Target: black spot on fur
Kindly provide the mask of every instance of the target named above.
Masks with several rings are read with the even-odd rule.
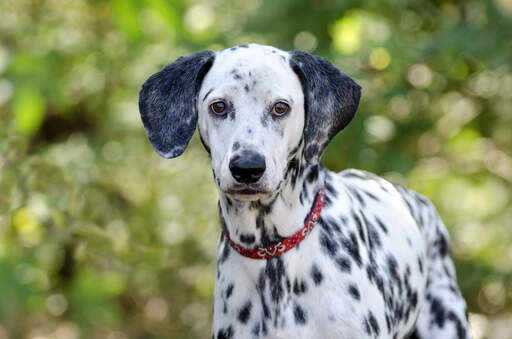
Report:
[[[427,295],[427,300],[430,304],[430,313],[432,317],[431,323],[436,325],[441,328],[443,328],[447,317],[446,310],[441,300],[428,294]]]
[[[260,323],[258,323],[253,327],[252,332],[253,333],[255,337],[259,337],[260,331]]]
[[[311,268],[311,275],[315,284],[316,285],[318,286],[322,281],[323,280],[323,276],[321,272],[318,267],[314,264],[313,264]]]
[[[338,244],[331,239],[326,233],[322,233],[320,237],[320,243],[324,252],[326,252],[330,257],[334,257],[336,255],[338,248]]]
[[[293,287],[293,291],[296,295],[300,295],[305,293],[307,290],[307,285],[304,280],[301,280],[299,283],[298,279],[295,279]]]
[[[217,339],[229,339],[233,338],[233,330],[232,326],[230,326],[224,329],[220,329],[217,334]]]
[[[388,271],[392,280],[396,283],[395,284],[398,288],[399,294],[403,293],[402,292],[402,282],[400,276],[398,272],[398,264],[394,256],[388,254],[387,259]]]
[[[304,325],[306,322],[306,315],[304,311],[301,307],[300,305],[296,304],[294,308],[294,314],[295,322],[300,325]]]
[[[265,274],[268,280],[270,289],[271,297],[272,300],[277,303],[282,299],[284,292],[283,288],[283,284],[285,276],[285,270],[283,261],[281,257],[277,257],[267,261],[265,269]]]
[[[420,337],[416,328],[414,328],[414,329],[407,337],[406,335],[406,339],[420,339]]]
[[[374,226],[367,221],[367,228],[369,237],[370,245],[370,249],[376,248],[380,248],[382,244],[381,243],[380,236],[376,229],[373,227]]]
[[[449,312],[448,315],[447,319],[452,322],[454,323],[457,333],[458,339],[465,339],[466,337],[466,330],[462,322],[456,314],[452,312]]]
[[[371,311],[369,311],[368,318],[368,319],[372,332],[378,336],[380,332],[380,328],[378,323],[375,317]]]
[[[354,299],[359,301],[361,298],[359,290],[356,285],[350,285],[348,288],[348,290],[350,294]]]
[[[219,263],[221,263],[221,264],[225,262],[229,256],[230,252],[230,248],[229,244],[225,243],[221,255],[219,259]]]
[[[241,309],[238,315],[238,319],[242,324],[246,324],[249,319],[251,314],[252,304],[250,300],[248,301],[247,301]]]
[[[247,92],[249,92],[250,88],[249,87],[246,83],[244,86],[244,90]]]
[[[420,257],[418,257],[417,260],[418,260],[418,264],[419,272],[422,273],[423,273],[423,263]]]
[[[338,192],[337,191],[334,187],[333,185],[332,185],[328,182],[326,182],[325,187],[326,191],[326,195],[331,196],[329,197],[336,198],[338,196]]]
[[[338,269],[343,272],[350,273],[351,271],[351,262],[349,258],[345,257],[338,257],[335,262],[336,262]]]
[[[355,197],[358,202],[359,202],[362,207],[365,207],[366,205],[366,204],[363,198],[359,193],[357,189],[355,189],[352,187],[348,185],[346,185],[346,188],[350,193],[353,197]]]
[[[236,142],[233,144],[232,151],[238,151],[236,150],[240,149],[240,143],[238,142]]]
[[[233,292],[234,288],[234,284],[232,282],[231,285],[230,283],[226,289],[226,292],[225,293],[226,299],[229,299],[231,296]]]
[[[319,166],[317,165],[313,166],[312,166],[306,178],[307,183],[311,183],[317,180],[318,179],[319,171]]]
[[[437,254],[438,252],[441,257],[444,257],[448,255],[450,250],[449,249],[449,244],[447,238],[442,233],[438,233],[438,235],[434,245],[437,250]]]
[[[388,234],[388,229],[381,220],[377,217],[375,217],[375,219],[378,225],[382,230],[385,234]]]
[[[250,245],[254,243],[255,241],[255,235],[253,234],[241,234],[240,237],[240,241],[245,244]]]
[[[268,125],[270,115],[264,114],[263,114],[260,119],[260,121],[263,127],[267,127]]]
[[[360,268],[362,264],[362,261],[359,250],[359,246],[356,235],[354,233],[350,233],[349,238],[346,238],[342,239],[342,245],[344,248]]]

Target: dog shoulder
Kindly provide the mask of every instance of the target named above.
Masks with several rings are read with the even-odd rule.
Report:
[[[411,216],[417,226],[427,241],[431,241],[437,239],[441,236],[449,244],[449,236],[443,223],[434,205],[428,198],[421,194],[396,183],[390,181],[367,171],[353,169],[349,169],[338,173],[334,174],[352,197],[356,200],[358,204],[368,208],[368,210],[377,209],[385,209],[390,218],[404,212]]]

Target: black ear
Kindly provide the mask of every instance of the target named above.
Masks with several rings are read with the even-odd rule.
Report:
[[[187,146],[196,128],[197,118],[196,98],[203,79],[213,63],[215,53],[211,51],[203,51],[187,57],[181,57],[174,62],[168,65],[161,71],[152,75],[143,85],[139,95],[139,109],[143,123],[149,139],[158,154],[165,158],[173,158],[182,154]]]
[[[305,102],[305,111],[306,115],[304,132],[305,144],[305,149],[304,153],[307,161],[312,163],[318,161],[331,139],[351,121],[358,107],[362,88],[349,77],[323,58],[300,51],[291,51],[290,56],[290,64],[302,83]]]

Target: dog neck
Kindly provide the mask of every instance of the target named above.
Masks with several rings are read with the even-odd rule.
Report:
[[[314,204],[316,195],[324,184],[325,176],[325,169],[319,164],[307,164],[303,158],[296,158],[289,162],[283,181],[276,192],[263,199],[254,201],[242,201],[233,199],[219,190],[222,226],[233,241],[247,248],[253,248],[265,246],[278,242],[292,235],[304,226],[304,223]]]

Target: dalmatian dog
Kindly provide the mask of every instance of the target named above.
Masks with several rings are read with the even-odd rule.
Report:
[[[218,251],[212,334],[213,339],[242,338],[387,338],[470,339],[465,302],[458,288],[450,253],[449,236],[433,205],[423,196],[367,172],[356,170],[333,173],[320,165],[320,158],[329,141],[351,121],[359,105],[360,87],[349,77],[323,58],[299,51],[286,52],[272,47],[252,44],[234,47],[217,52],[205,51],[178,59],[147,79],[140,92],[139,107],[144,126],[152,146],[163,158],[174,158],[183,153],[197,126],[201,140],[211,159],[213,174],[218,190],[222,232]]]

